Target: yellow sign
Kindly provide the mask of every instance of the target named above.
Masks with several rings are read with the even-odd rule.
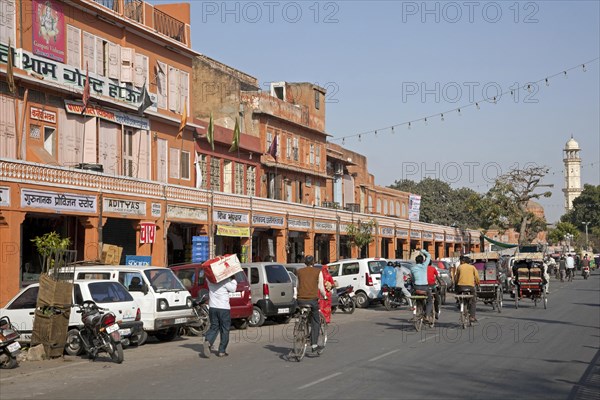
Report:
[[[240,237],[250,237],[250,227],[236,227],[217,225],[217,235],[221,236]]]

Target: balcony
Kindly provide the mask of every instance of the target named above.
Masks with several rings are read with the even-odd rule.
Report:
[[[337,202],[322,202],[321,206],[325,208],[340,209],[339,203]]]
[[[310,119],[308,107],[289,103],[272,96],[268,93],[251,91],[253,92],[241,92],[241,102],[247,104],[249,109],[256,113],[262,113],[274,116],[308,128],[323,131],[317,126],[312,126],[315,124],[310,124]]]
[[[356,203],[346,203],[345,207],[343,208],[347,211],[354,212],[360,212],[360,204]]]
[[[124,0],[124,13],[123,11],[124,16],[137,22],[141,24],[144,24],[143,17],[143,9],[144,5],[143,1],[139,0]]]
[[[120,1],[118,0],[93,0],[94,2],[103,6],[117,13],[120,13]]]
[[[185,36],[185,24],[182,22],[155,8],[154,9],[154,27],[158,32],[162,34],[178,41],[185,44],[186,43]]]

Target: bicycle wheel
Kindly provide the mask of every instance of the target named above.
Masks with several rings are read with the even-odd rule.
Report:
[[[325,349],[327,343],[328,337],[328,325],[322,312],[319,312],[320,316],[320,329],[318,343],[317,343],[319,347],[318,353],[319,355],[323,353]]]
[[[424,314],[422,303],[420,300],[417,300],[416,309],[416,311],[414,315],[414,320],[413,320],[416,331],[418,332],[421,330],[424,316],[423,314]]]
[[[301,317],[296,323],[294,327],[293,346],[293,352],[292,356],[295,357],[296,361],[300,362],[305,355],[308,344],[309,333],[308,328],[307,321],[306,317]]]
[[[542,298],[544,307],[544,309],[547,309],[547,296],[545,292],[545,290],[542,294]]]
[[[501,288],[499,288],[497,289],[496,298],[496,306],[498,313],[501,313],[501,311],[503,304],[503,293]]]

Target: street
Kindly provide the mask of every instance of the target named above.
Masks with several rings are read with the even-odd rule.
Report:
[[[183,337],[166,344],[150,340],[145,346],[126,348],[124,364],[116,365],[103,356],[92,362],[81,356],[37,362],[24,362],[14,370],[2,370],[0,377],[0,399],[155,399],[230,398],[235,399],[442,398],[510,399],[514,398],[599,399],[600,388],[600,273],[595,270],[590,279],[582,280],[580,273],[572,283],[551,280],[548,309],[524,299],[516,310],[510,295],[505,294],[502,312],[498,313],[482,303],[478,303],[478,326],[464,330],[458,327],[458,312],[450,293],[436,329],[425,329],[418,334],[408,322],[410,315],[406,309],[387,311],[381,305],[356,310],[353,315],[333,314],[327,350],[319,357],[308,356],[300,363],[288,360],[293,323],[232,331],[228,357],[206,359],[201,356],[201,338]]]

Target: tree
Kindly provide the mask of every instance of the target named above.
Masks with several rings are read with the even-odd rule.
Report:
[[[373,241],[373,231],[376,224],[375,218],[370,220],[366,222],[362,222],[359,220],[357,224],[352,223],[348,224],[346,229],[346,233],[349,238],[349,244],[358,248],[358,252],[360,253],[362,248],[367,245]]]
[[[538,217],[529,210],[530,202],[541,197],[550,197],[552,193],[548,191],[536,194],[535,190],[546,185],[541,185],[541,181],[548,171],[548,167],[530,166],[523,169],[514,169],[498,177],[493,187],[478,200],[472,198],[471,205],[480,215],[485,229],[495,226],[502,230],[513,228],[517,229],[519,233],[519,244],[522,245],[532,238],[539,232],[545,230],[545,221],[538,221]]]
[[[575,225],[569,222],[559,222],[554,229],[551,229],[548,233],[548,241],[555,245],[560,243],[565,240],[565,235],[569,234],[573,235],[573,238],[576,239],[580,233]]]
[[[571,210],[561,217],[561,221],[566,222],[570,222],[576,226],[579,230],[584,231],[583,222],[589,222],[589,230],[600,226],[600,185],[597,186],[585,184],[582,193],[577,198],[573,200],[573,206]]]

